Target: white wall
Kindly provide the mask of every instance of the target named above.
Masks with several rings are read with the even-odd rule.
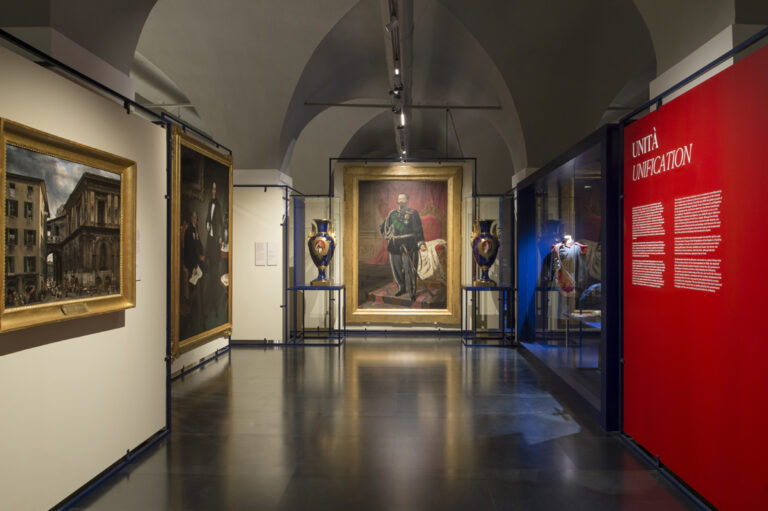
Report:
[[[232,341],[242,341],[269,340],[283,342],[283,312],[281,307],[283,291],[283,233],[281,225],[285,213],[284,188],[243,188],[235,186],[234,190],[233,247],[233,318]],[[255,266],[255,242],[270,242],[276,244],[278,264],[274,266]]]
[[[234,169],[233,174],[233,181],[234,185],[282,185],[293,186],[293,178],[277,169]]]
[[[229,337],[220,337],[179,355],[172,363],[171,372],[172,377],[186,368],[188,370],[193,367],[206,360],[217,351],[229,345]]]
[[[122,312],[27,329],[0,335],[0,508],[17,510],[50,508],[165,426],[166,280],[166,159],[165,130],[135,115],[127,115],[120,105],[93,94],[70,81],[0,47],[0,116],[137,161],[137,225],[141,238],[141,281],[137,282],[136,308]]]

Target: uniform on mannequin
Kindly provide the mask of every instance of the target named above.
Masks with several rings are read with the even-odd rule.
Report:
[[[577,274],[580,257],[587,253],[588,247],[578,242],[574,242],[572,236],[565,234],[560,242],[552,246],[554,280],[561,293],[565,296],[572,296],[576,288]]]

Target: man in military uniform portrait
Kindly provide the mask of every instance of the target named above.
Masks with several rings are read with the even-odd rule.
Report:
[[[394,280],[398,287],[396,297],[408,292],[412,302],[415,298],[417,286],[418,251],[426,249],[421,219],[417,211],[406,206],[410,197],[405,193],[400,193],[397,197],[398,208],[391,211],[381,225],[380,230],[387,242],[387,247],[390,265]]]

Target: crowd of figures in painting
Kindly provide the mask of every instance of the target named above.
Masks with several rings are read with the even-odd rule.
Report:
[[[120,241],[121,214],[120,203],[121,182],[118,175],[9,145],[6,179],[5,288],[5,306],[10,307],[119,293]]]

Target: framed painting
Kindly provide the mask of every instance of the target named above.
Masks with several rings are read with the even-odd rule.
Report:
[[[136,285],[135,277],[136,165],[134,161],[71,141],[4,119],[0,119],[0,145],[2,149],[0,198],[5,208],[0,218],[0,229],[4,234],[4,253],[1,276],[0,331],[9,331],[37,325],[117,311],[135,306]]]
[[[460,225],[462,172],[461,167],[414,167],[399,165],[390,167],[346,167],[344,174],[345,199],[344,262],[345,281],[347,288],[347,322],[352,323],[413,323],[455,325],[460,323],[459,300],[460,287],[461,231]]]
[[[172,132],[172,162],[171,269],[171,335],[172,357],[217,338],[230,334],[232,326],[232,297],[231,284],[232,262],[231,246],[233,208],[232,199],[232,157],[219,152],[174,128]]]

